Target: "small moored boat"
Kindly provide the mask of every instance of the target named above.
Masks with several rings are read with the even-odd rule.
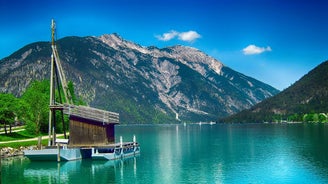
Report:
[[[95,160],[114,160],[131,157],[135,156],[139,154],[140,154],[140,149],[139,144],[135,141],[135,137],[134,135],[133,142],[124,142],[123,144],[122,137],[120,143],[118,143],[106,146],[97,147],[93,147],[92,149],[91,158]]]

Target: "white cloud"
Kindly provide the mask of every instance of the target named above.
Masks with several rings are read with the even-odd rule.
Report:
[[[162,41],[168,41],[176,37],[179,33],[177,31],[172,30],[170,31],[171,32],[165,33],[162,35],[158,35],[155,37]]]
[[[245,49],[244,47],[243,52],[246,56],[247,55],[262,54],[261,53],[269,51],[269,52],[273,50],[271,48],[270,46],[264,47],[259,47],[255,45],[251,44],[252,45],[248,45]]]
[[[179,40],[190,42],[192,42],[201,37],[201,35],[194,31],[187,31],[189,32],[185,32],[179,33],[178,37],[179,35]]]
[[[201,37],[202,36],[195,31],[191,31],[183,32],[178,32],[174,30],[172,30],[168,32],[161,35],[157,35],[156,38],[159,40],[164,41],[168,41],[173,39],[177,37],[178,39],[183,41],[192,42]]]

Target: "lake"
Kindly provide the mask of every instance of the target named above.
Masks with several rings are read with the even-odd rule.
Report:
[[[1,174],[2,184],[9,184],[22,183],[26,184],[47,183],[93,183],[97,184],[108,183],[238,183],[328,183],[328,124],[230,124],[200,125],[195,124],[191,125],[160,125],[116,126],[116,139],[122,136],[125,141],[131,141],[134,134],[141,146],[141,154],[134,158],[116,161],[100,161],[84,160],[56,163],[58,162],[31,162],[23,157],[3,159],[1,163]]]

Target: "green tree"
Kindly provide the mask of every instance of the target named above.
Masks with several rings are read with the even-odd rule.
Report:
[[[314,113],[313,116],[313,122],[317,122],[315,123],[319,122],[319,115],[316,113]]]
[[[323,113],[320,113],[319,116],[319,122],[323,123],[327,122],[327,115]]]
[[[308,113],[310,114],[305,114],[303,117],[303,121],[306,122],[313,122],[313,115],[315,114],[311,113]]]
[[[14,96],[15,95],[9,94],[5,94],[1,93],[0,96],[0,123],[4,126],[5,134],[7,134],[7,127],[9,124],[10,132],[11,133],[12,126],[14,125],[15,121],[16,118],[20,118],[22,114],[23,110],[23,106],[19,99]]]
[[[298,114],[294,113],[294,114],[288,116],[288,121],[293,122],[300,120],[299,119],[299,118]]]
[[[27,89],[24,94],[23,93],[22,99],[26,104],[28,108],[28,109],[25,115],[26,126],[26,130],[33,134],[37,135],[41,133],[41,129],[43,133],[47,132],[48,128],[49,102],[50,84],[48,80],[43,80],[45,81],[36,81],[31,84]]]
[[[81,98],[76,96],[75,91],[74,85],[72,81],[69,81],[68,84],[68,89],[71,95],[73,103],[76,105],[86,105],[86,101],[85,103]]]

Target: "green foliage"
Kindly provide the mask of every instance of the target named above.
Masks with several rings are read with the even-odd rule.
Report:
[[[288,121],[295,122],[302,122],[303,118],[300,114],[295,113],[289,116],[288,117]]]
[[[318,119],[318,121],[324,123],[328,122],[327,114],[320,113],[318,116],[319,116]]]
[[[323,113],[307,113],[309,114],[304,114],[303,117],[303,122],[307,122],[320,123],[324,123],[328,122],[327,114]]]
[[[161,123],[176,123],[175,116],[174,114],[166,114],[161,111],[157,109],[155,109],[150,105],[143,101],[139,101],[138,105],[134,102],[132,98],[128,98],[121,97],[113,99],[112,99],[111,103],[106,104],[107,108],[110,109],[115,109],[113,110],[120,113],[120,122],[123,124],[137,124],[145,122],[148,123],[160,124]]]
[[[72,81],[69,81],[68,84],[68,89],[70,93],[72,98],[73,104],[78,105],[86,105],[86,101],[85,103],[82,98],[77,97],[75,93],[74,85]]]
[[[50,83],[47,79],[42,81],[36,81],[32,82],[30,86],[26,90],[20,99],[11,94],[6,94],[0,93],[0,124],[5,128],[5,132],[7,135],[7,126],[9,126],[10,130],[16,119],[21,122],[24,122],[26,131],[33,135],[37,135],[48,132],[49,110],[49,103],[50,99],[49,95],[50,91]],[[56,132],[63,132],[64,128],[62,122],[61,113],[56,112]],[[72,82],[69,82],[68,86],[70,91],[72,95],[73,101],[77,104],[85,104],[82,100],[77,98],[74,94],[74,87]],[[68,117],[64,116],[65,122],[68,122]],[[58,91],[55,98],[59,101]],[[63,102],[64,95],[61,96]],[[67,124],[65,128],[67,129]]]
[[[39,128],[38,128],[36,123],[32,121],[28,118],[26,118],[25,123],[26,127],[26,131],[27,131],[32,134],[34,135],[38,134],[35,132],[39,132]]]
[[[38,135],[42,132],[40,130],[44,131],[48,129],[48,124],[49,106],[49,102],[50,84],[48,80],[43,80],[45,81],[36,81],[31,84],[27,89],[24,94],[23,93],[22,99],[27,105],[28,110],[27,110],[25,115],[26,129],[27,130],[32,134]]]
[[[68,90],[71,95],[72,100],[75,105],[76,100],[76,96],[74,92],[74,88],[73,83],[72,81],[69,81],[67,85],[68,85]]]
[[[17,98],[13,96],[15,95],[9,94],[5,94],[1,93],[0,96],[0,122],[3,126],[5,130],[5,134],[7,134],[7,125],[9,125],[10,129],[10,134],[11,132],[11,127],[14,125],[16,117],[17,118],[21,118],[22,115],[24,111],[24,104]]]
[[[27,105],[29,110],[27,112],[25,120],[26,124],[26,129],[32,134],[37,135],[41,133],[48,133],[49,111],[49,106],[50,96],[49,98],[50,90],[50,83],[47,79],[43,81],[37,81],[33,82],[23,95],[22,99]],[[55,118],[56,120],[56,132],[62,133],[64,129],[62,121],[62,115],[60,112],[56,112]],[[74,87],[72,82],[68,82],[68,87],[72,96],[72,101],[78,101],[83,104],[83,100],[78,100],[74,94]],[[65,102],[64,95],[58,95],[59,91],[57,89],[55,99],[59,102]],[[64,121],[68,123],[68,118],[64,116]],[[61,94],[63,94],[62,87],[61,89]]]

